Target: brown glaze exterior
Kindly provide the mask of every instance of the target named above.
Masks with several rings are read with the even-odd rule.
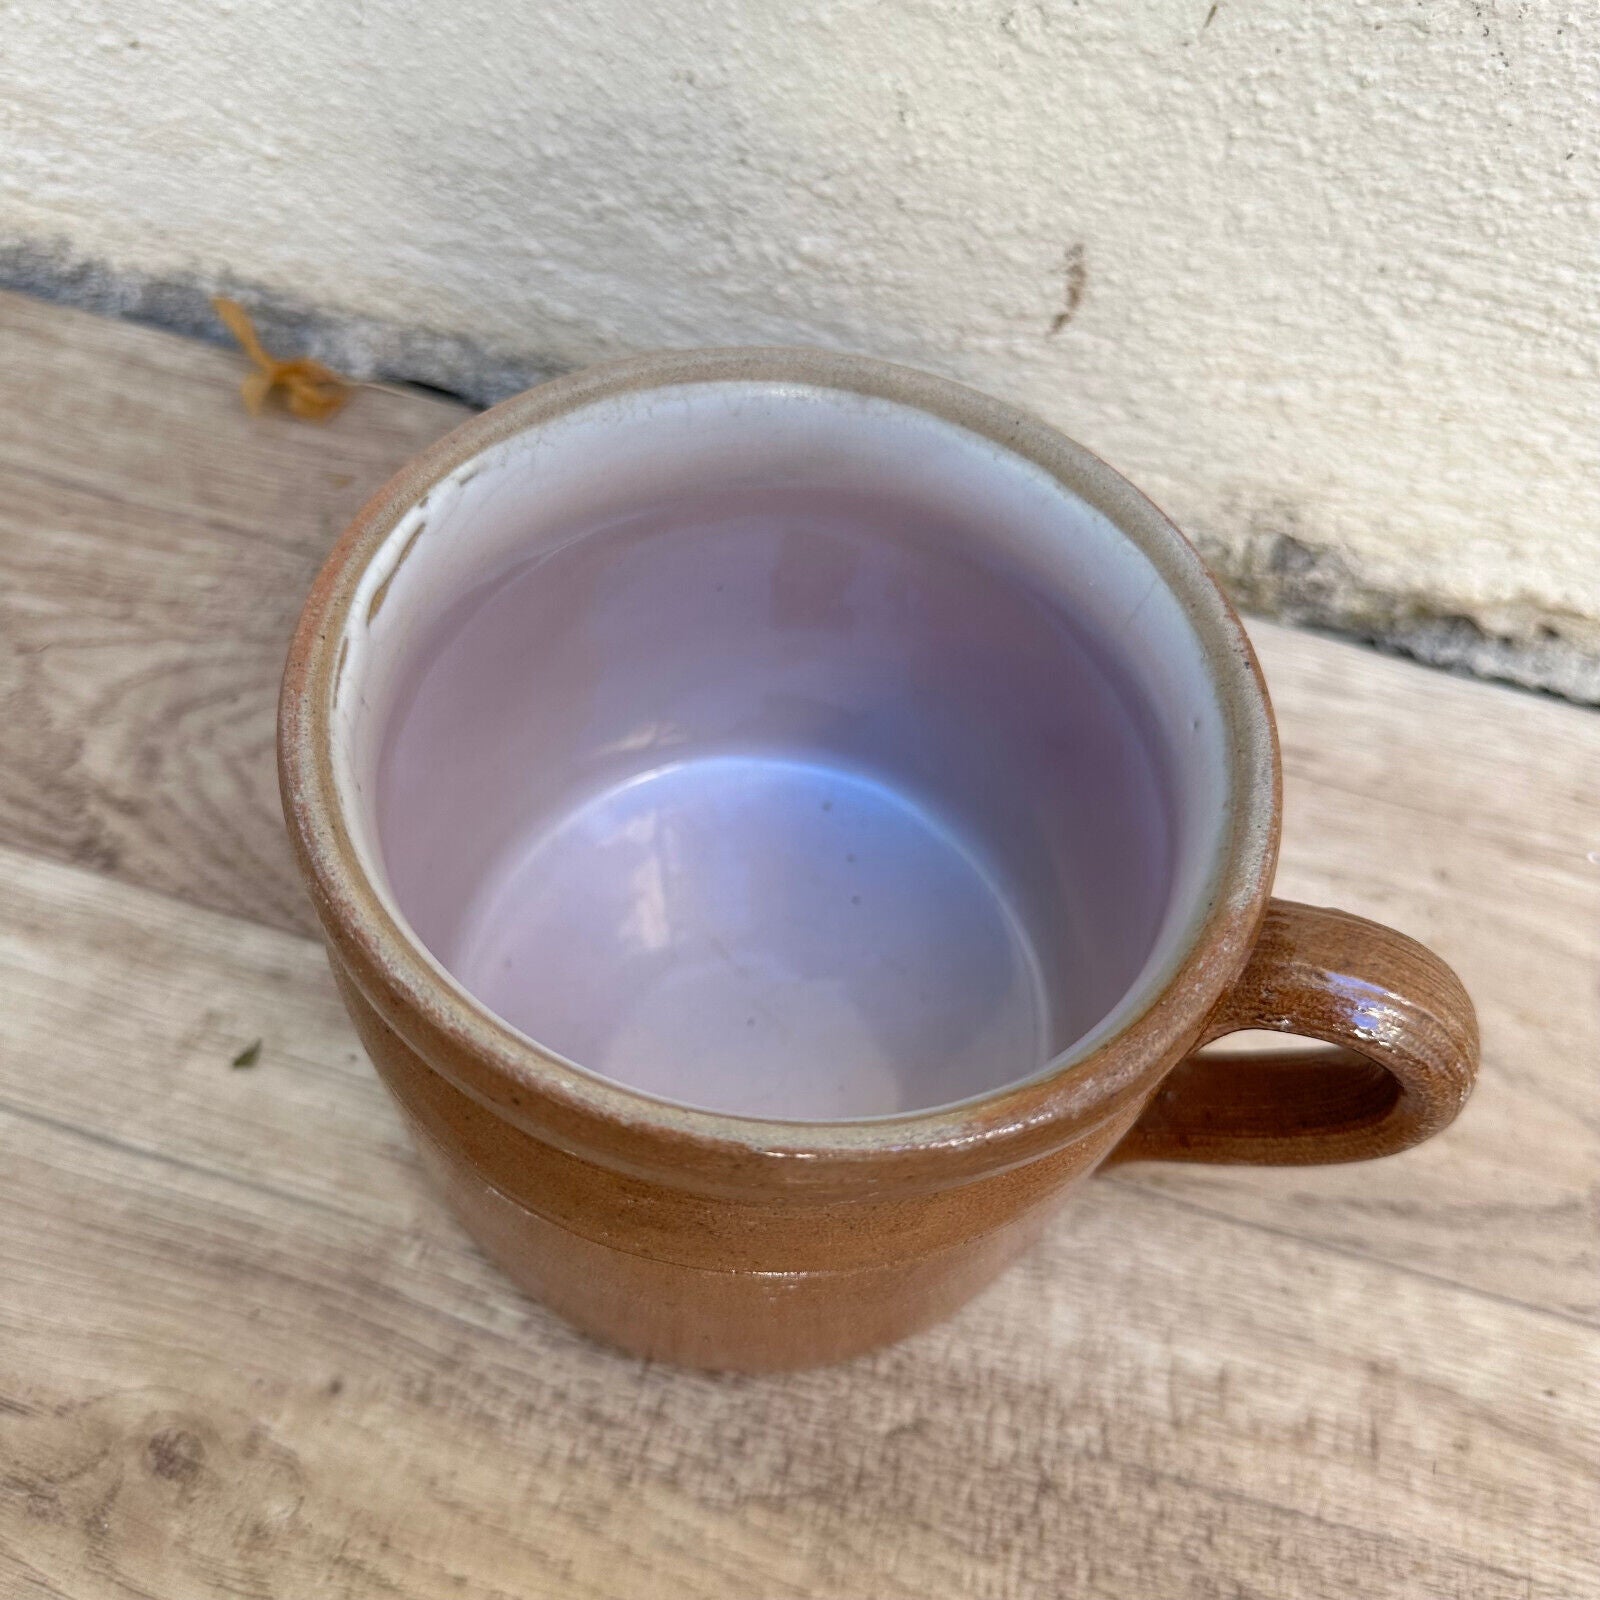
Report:
[[[323,927],[340,990],[374,1063],[406,1115],[431,1173],[475,1237],[515,1280],[583,1328],[640,1355],[709,1367],[768,1370],[839,1360],[908,1334],[955,1309],[1025,1247],[1077,1181],[1108,1160],[1169,1159],[1281,1163],[1362,1159],[1404,1149],[1444,1127],[1462,1106],[1477,1066],[1472,1006],[1446,966],[1403,935],[1342,914],[1268,901],[1280,815],[1276,742],[1264,686],[1241,626],[1191,548],[1151,504],[1082,448],[1001,403],[925,374],[817,351],[680,352],[615,364],[548,384],[473,419],[413,463],[364,507],[318,577],[289,655],[280,710],[279,769],[291,839]],[[855,1123],[773,1123],[671,1106],[580,1071],[508,1028],[438,973],[366,879],[338,809],[330,766],[330,717],[343,626],[358,578],[398,521],[440,479],[491,443],[601,396],[627,389],[734,378],[797,381],[883,396],[956,421],[1039,463],[1119,523],[1180,597],[1205,644],[1232,742],[1236,802],[1227,854],[1208,916],[1181,966],[1146,1010],[1088,1056],[1067,1056],[1038,1078],[957,1107]],[[1191,1053],[1224,1034],[1255,1026],[1302,1034],[1343,1047],[1342,1053],[1256,1061]]]
[[[1266,1055],[1214,1052],[1185,1059],[1167,1076],[1132,1130],[1112,1154],[1112,1161],[1151,1159],[1280,1165],[1355,1161],[1389,1154],[1428,1139],[1451,1122],[1471,1092],[1480,1043],[1473,1007],[1457,977],[1432,951],[1394,930],[1340,911],[1274,900],[1246,970],[1206,1024],[1207,1042],[1246,1028],[1274,1030],[1324,1041],[1338,1049]]]

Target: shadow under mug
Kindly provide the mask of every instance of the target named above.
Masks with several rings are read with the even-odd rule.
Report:
[[[1310,1164],[1380,1156],[1425,1140],[1456,1116],[1477,1069],[1474,1011],[1451,970],[1410,938],[1353,916],[1269,899],[1281,811],[1276,734],[1259,669],[1237,618],[1187,541],[1106,465],[1030,416],[938,377],[814,350],[665,353],[601,367],[539,387],[467,422],[404,469],[359,512],[316,581],[291,648],[280,709],[279,766],[288,825],[349,1012],[436,1180],[479,1242],[516,1280],[579,1325],[634,1352],[689,1364],[757,1370],[835,1361],[901,1336],[955,1309],[1018,1253],[1079,1177],[1123,1159]],[[1226,1034],[1264,1027],[1336,1046],[1268,1056],[1195,1052]]]

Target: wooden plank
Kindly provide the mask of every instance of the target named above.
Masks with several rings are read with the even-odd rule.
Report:
[[[363,499],[404,460],[469,414],[469,407],[418,392],[362,388],[346,410],[323,427],[304,424],[274,408],[252,417],[239,402],[238,383],[252,369],[239,353],[0,291],[0,396],[4,402],[0,471],[46,476],[129,509],[135,537],[152,537],[164,518],[199,524],[254,540],[265,537],[310,554],[322,550]]]
[[[324,552],[357,504],[401,463],[467,413],[435,399],[366,390],[325,429],[273,414],[250,418],[236,397],[243,359],[203,345],[0,293],[0,701],[0,838],[276,925],[311,930],[311,916],[292,874],[276,799],[272,747],[276,686],[294,617]]]
[[[424,1193],[384,1100],[360,1066],[310,943],[52,862],[0,851],[0,985],[11,1001],[0,1015],[0,1576],[10,1592],[74,1596],[346,1595],[829,1596],[1449,1596],[1556,1600],[1600,1585],[1588,1520],[1600,1449],[1593,1383],[1600,1333],[1581,1323],[1112,1182],[1089,1185],[1039,1251],[953,1323],[863,1363],[780,1379],[748,1380],[674,1372],[603,1352],[509,1289]],[[230,1068],[238,1043],[260,1032],[267,1040],[256,1068]]]
[[[314,931],[283,837],[272,766],[273,709],[283,650],[302,595],[338,520],[400,459],[462,413],[433,400],[367,393],[328,429],[244,414],[233,394],[237,360],[189,342],[0,295],[9,360],[0,367],[0,576],[0,839],[281,928]],[[1142,1167],[1116,1178],[1530,1302],[1593,1317],[1600,1306],[1600,1261],[1588,1188],[1600,1135],[1600,1092],[1572,1063],[1600,1059],[1600,1025],[1590,977],[1600,957],[1600,840],[1600,716],[1550,700],[1436,674],[1339,643],[1258,623],[1255,627],[1283,729],[1287,810],[1281,891],[1383,917],[1433,944],[1461,969],[1483,1013],[1487,1069],[1473,1110],[1443,1141],[1382,1166],[1274,1175]]]
[[[1463,971],[1485,1024],[1483,1086],[1455,1129],[1407,1157],[1357,1168],[1264,1172],[1141,1166],[1090,1186],[1040,1251],[949,1327],[849,1369],[760,1383],[651,1370],[598,1350],[513,1293],[437,1210],[333,997],[284,848],[271,771],[271,713],[287,630],[322,551],[361,495],[461,413],[430,399],[367,394],[327,431],[241,412],[227,353],[0,295],[0,1015],[0,1593],[33,1596],[240,1594],[1370,1595],[1571,1596],[1600,1590],[1590,1524],[1597,1481],[1595,1171],[1600,1168],[1599,1056],[1600,716],[1264,625],[1254,628],[1284,730],[1287,816],[1281,892],[1381,916],[1431,942]],[[258,1067],[227,1065],[259,1035]]]
[[[1315,903],[1334,904],[1386,921],[1434,946],[1458,968],[1479,1010],[1485,1055],[1478,1090],[1459,1122],[1429,1145],[1384,1162],[1264,1174],[1245,1169],[1142,1166],[1114,1176],[1228,1215],[1321,1240],[1512,1298],[1600,1321],[1600,1237],[1593,1187],[1600,1162],[1600,1003],[1600,715],[1545,698],[1431,672],[1354,647],[1259,624],[1252,626],[1277,706],[1285,747],[1285,824],[1278,892]]]

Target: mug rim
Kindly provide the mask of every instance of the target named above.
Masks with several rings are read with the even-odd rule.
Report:
[[[1268,903],[1281,823],[1281,774],[1276,730],[1263,677],[1242,623],[1194,548],[1162,511],[1098,457],[1028,412],[950,379],[866,357],[808,348],[735,347],[650,353],[592,366],[536,386],[468,419],[402,466],[357,512],[325,560],[303,608],[289,651],[279,703],[278,763],[287,828],[335,962],[403,1041],[466,1093],[532,1135],[601,1165],[694,1187],[746,1191],[752,1183],[818,1190],[852,1178],[869,1161],[878,1182],[893,1168],[924,1174],[937,1151],[937,1185],[1037,1158],[1148,1096],[1163,1071],[1185,1053],[1248,959]],[[1227,739],[1230,816],[1209,899],[1165,984],[1113,1034],[1076,1056],[1070,1046],[1026,1079],[944,1107],[840,1121],[775,1120],[711,1111],[659,1099],[558,1056],[504,1021],[443,972],[372,882],[353,841],[332,767],[332,715],[346,625],[361,578],[399,523],[439,483],[488,449],[588,405],[622,394],[706,381],[798,385],[890,401],[952,423],[1037,466],[1104,515],[1142,552],[1181,605],[1206,659]]]

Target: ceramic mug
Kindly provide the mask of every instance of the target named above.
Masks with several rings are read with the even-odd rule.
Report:
[[[1281,807],[1275,724],[1246,634],[1192,548],[1156,508],[1102,462],[1028,414],[939,378],[842,354],[762,349],[658,354],[560,378],[471,419],[404,469],[361,510],[317,578],[292,646],[282,695],[278,751],[287,822],[347,1007],[435,1178],[471,1232],[515,1280],[580,1326],[635,1353],[697,1365],[762,1370],[837,1360],[907,1334],[956,1308],[1017,1254],[1079,1178],[1124,1159],[1310,1164],[1381,1156],[1425,1140],[1457,1115],[1475,1076],[1478,1036],[1471,1004],[1451,970],[1408,937],[1345,913],[1270,900]],[[1223,1034],[1265,1027],[1339,1046],[1276,1056],[1195,1054]]]

